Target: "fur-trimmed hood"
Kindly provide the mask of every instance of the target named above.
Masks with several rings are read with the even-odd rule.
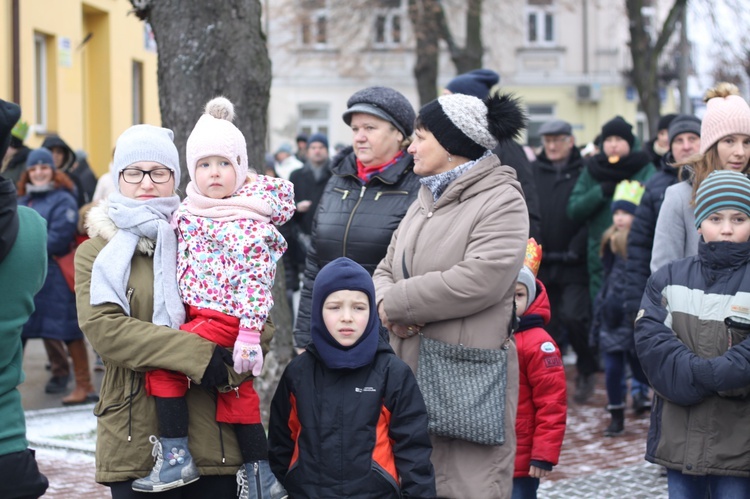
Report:
[[[103,199],[100,203],[89,210],[85,222],[85,227],[90,238],[100,237],[108,241],[112,239],[119,229],[108,215],[109,203],[109,199]],[[136,250],[151,257],[154,253],[155,241],[145,237],[140,237]]]

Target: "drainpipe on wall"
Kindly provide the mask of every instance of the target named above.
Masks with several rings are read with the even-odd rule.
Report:
[[[12,0],[12,39],[11,43],[12,59],[12,84],[13,102],[20,105],[20,28],[19,30],[20,9],[19,0]]]
[[[582,7],[583,35],[583,73],[588,76],[589,72],[589,44],[588,37],[589,33],[588,18],[588,4],[587,0],[583,0]]]

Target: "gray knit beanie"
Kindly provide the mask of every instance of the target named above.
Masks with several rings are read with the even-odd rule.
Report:
[[[174,137],[172,130],[145,124],[133,126],[124,131],[117,140],[111,172],[117,191],[120,192],[118,179],[123,169],[134,163],[142,161],[151,161],[159,163],[172,170],[175,181],[175,187],[180,185],[180,168],[178,151],[173,141]]]
[[[536,297],[536,278],[533,273],[526,265],[522,266],[517,280],[518,284],[524,285],[527,289],[528,298],[527,303],[527,307],[531,305],[534,301]]]
[[[669,125],[668,130],[669,147],[671,148],[673,142],[678,135],[685,133],[693,133],[700,137],[701,133],[701,120],[697,117],[693,115],[686,115],[679,115],[674,118]]]
[[[413,126],[415,118],[415,113],[413,107],[403,94],[389,87],[374,86],[363,89],[353,94],[347,102],[347,108],[342,117],[347,126],[351,124],[352,114],[361,113],[373,115],[391,123],[403,134],[404,138],[410,137],[413,132]]]
[[[450,94],[441,96],[422,107],[419,112],[418,123],[432,133],[440,144],[449,154],[463,157],[473,160],[479,159],[488,150],[495,148],[501,140],[513,138],[525,127],[526,118],[518,101],[510,95],[493,95],[484,101],[472,96],[461,94]]]

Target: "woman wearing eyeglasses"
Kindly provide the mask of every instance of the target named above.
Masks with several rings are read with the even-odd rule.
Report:
[[[116,182],[116,192],[90,211],[87,222],[90,239],[79,247],[76,257],[76,292],[80,326],[107,366],[101,389],[101,400],[94,410],[97,417],[96,481],[109,486],[115,499],[147,496],[131,489],[133,480],[147,475],[154,466],[148,437],[161,434],[157,420],[166,420],[176,415],[158,413],[154,399],[146,394],[144,372],[158,368],[184,373],[193,383],[185,398],[190,416],[188,426],[192,454],[201,476],[200,481],[163,493],[160,497],[179,498],[236,498],[236,473],[243,461],[232,428],[215,422],[216,402],[213,388],[227,390],[229,385],[238,386],[244,377],[227,368],[232,362],[231,354],[197,335],[178,330],[186,314],[178,292],[176,273],[177,238],[169,220],[181,201],[174,191],[180,180],[179,158],[171,130],[145,125],[137,125],[126,130],[118,139],[111,173]],[[157,466],[161,473],[170,473],[171,460],[179,460],[165,449],[164,466]]]

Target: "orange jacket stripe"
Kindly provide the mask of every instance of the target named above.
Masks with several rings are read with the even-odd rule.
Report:
[[[393,442],[389,436],[389,431],[391,416],[391,412],[383,405],[376,429],[376,438],[372,458],[377,463],[392,476],[395,481],[400,485],[399,477],[396,468],[393,450]]]
[[[297,410],[296,397],[291,393],[290,398],[291,407],[288,424],[291,434],[291,438],[294,443],[294,449],[292,457],[289,464],[289,469],[291,469],[298,459],[299,455],[299,436],[301,429],[301,425],[299,421]]]

